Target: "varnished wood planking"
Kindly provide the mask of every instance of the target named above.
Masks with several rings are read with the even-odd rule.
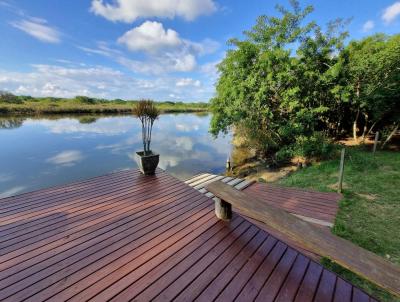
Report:
[[[205,187],[211,183],[219,180],[232,186],[239,190],[242,190],[251,195],[262,199],[267,203],[286,210],[296,215],[303,220],[324,226],[332,227],[338,210],[338,203],[341,198],[341,194],[335,193],[329,193],[293,188],[280,187],[272,184],[257,183],[243,179],[220,176],[204,173],[187,180],[186,183],[195,188],[208,197],[215,197],[212,193],[207,191]]]
[[[243,213],[248,216],[263,222],[269,226],[285,234],[294,241],[309,248],[322,256],[328,257],[348,269],[358,274],[395,295],[400,296],[400,268],[379,256],[361,248],[350,242],[334,235],[327,230],[308,222],[302,220],[279,208],[266,204],[263,200],[252,197],[250,202],[247,194],[237,190],[221,182],[214,182],[205,188],[211,192],[222,200],[231,203],[234,208],[238,208]]]
[[[219,221],[214,215],[214,202],[194,189],[161,171],[154,177],[144,177],[136,171],[124,171],[61,187],[46,189],[6,199],[0,202],[9,215],[1,216],[11,222],[0,227],[0,250],[4,253],[0,258],[0,297],[8,301],[76,301],[113,299],[117,301],[173,298],[179,300],[209,300],[231,301],[238,297],[251,298],[245,295],[250,292],[253,299],[291,297],[305,286],[304,282],[312,263],[323,272],[320,266],[236,214],[230,223]],[[350,292],[361,298],[369,297],[338,277],[333,297],[343,297]],[[220,178],[224,182],[243,187],[249,184],[230,178]],[[312,293],[316,293],[321,272]],[[197,185],[202,187],[201,182],[202,176],[197,178]],[[303,280],[298,279],[304,274]]]

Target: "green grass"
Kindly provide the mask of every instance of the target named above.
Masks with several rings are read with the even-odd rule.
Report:
[[[17,97],[17,101],[11,102],[0,101],[0,114],[61,114],[84,113],[131,113],[134,105],[136,101],[111,100],[89,99],[85,100],[75,99],[41,98],[31,98]],[[208,103],[160,102],[156,102],[156,104],[162,113],[187,112],[201,112],[208,111]]]
[[[332,231],[339,236],[353,242],[358,245],[379,255],[400,266],[400,152],[378,151],[374,157],[368,149],[368,151],[357,148],[348,148],[345,164],[343,199],[340,203],[340,208]],[[281,185],[315,189],[321,191],[333,191],[337,185],[339,160],[337,159],[320,163],[299,171],[279,181]],[[326,259],[321,262],[327,267],[375,297],[383,301],[400,301],[389,294],[361,278]]]

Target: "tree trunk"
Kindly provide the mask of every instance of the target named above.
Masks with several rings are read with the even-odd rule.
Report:
[[[365,122],[362,135],[362,140],[363,144],[365,142],[365,138],[367,133],[368,127],[368,114],[366,113],[362,114],[364,115]]]
[[[393,136],[397,131],[399,127],[399,123],[398,123],[390,134],[382,145],[381,148],[382,149],[384,148],[386,144],[390,141]]]
[[[370,128],[367,134],[367,136],[369,136],[376,125],[379,120],[378,120],[374,122]]]
[[[357,124],[360,112],[360,105],[359,105],[358,106],[356,117],[353,123],[353,138],[356,143],[357,141]],[[358,105],[360,100],[360,80],[358,80],[357,83],[356,90],[356,94],[358,103]]]
[[[353,138],[356,143],[358,138],[357,135],[357,124],[359,116],[360,110],[359,108],[357,111],[356,117],[353,123]]]

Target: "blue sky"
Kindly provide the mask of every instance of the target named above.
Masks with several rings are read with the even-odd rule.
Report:
[[[274,8],[277,3],[287,6],[289,1],[221,0],[36,0],[0,0],[0,89],[23,95],[66,97],[85,95],[111,99],[116,98],[130,99],[147,98],[176,101],[208,101],[214,94],[214,87],[217,77],[215,66],[223,57],[227,49],[226,42],[230,37],[241,37],[243,31],[251,27],[258,16],[263,14],[272,15],[277,14]],[[309,18],[322,25],[337,17],[353,19],[348,26],[350,37],[356,39],[378,32],[393,34],[400,32],[400,0],[333,0],[315,1],[300,1],[303,6],[310,4],[314,6],[314,11]]]

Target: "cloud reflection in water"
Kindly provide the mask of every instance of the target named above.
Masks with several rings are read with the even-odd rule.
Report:
[[[136,167],[133,154],[142,149],[140,121],[132,116],[100,116],[90,119],[77,116],[54,119],[43,117],[26,119],[19,128],[0,130],[0,141],[7,147],[0,150],[0,160],[2,167],[0,182],[0,194],[4,192],[21,192],[74,181],[108,173],[118,170]],[[156,121],[153,132],[152,149],[160,155],[160,167],[177,177],[183,179],[202,172],[220,173],[224,171],[225,161],[231,150],[230,141],[230,136],[222,137],[214,140],[208,132],[211,115],[181,114],[164,114]],[[18,144],[14,143],[18,136]]]

